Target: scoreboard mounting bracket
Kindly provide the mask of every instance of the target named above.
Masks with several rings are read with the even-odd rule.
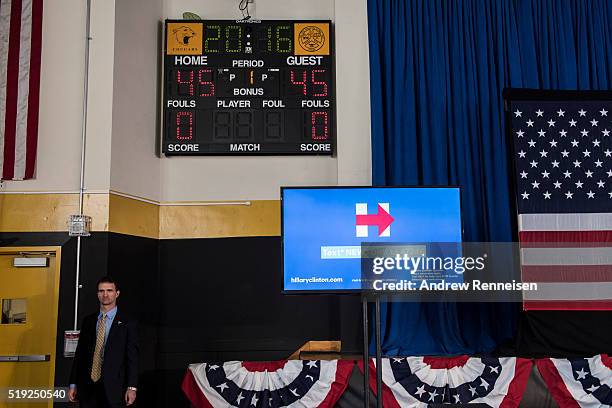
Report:
[[[162,152],[168,155],[333,155],[335,147],[335,104],[334,41],[331,20],[258,20],[246,21],[224,20],[165,20],[165,31],[163,90],[163,119]]]

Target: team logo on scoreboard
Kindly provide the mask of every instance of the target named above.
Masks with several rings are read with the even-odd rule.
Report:
[[[325,43],[325,35],[323,31],[318,27],[314,26],[309,26],[302,29],[299,34],[299,43],[302,48],[310,52],[315,52],[322,48]]]
[[[202,55],[202,47],[203,27],[202,23],[190,23],[183,22],[179,23],[167,23],[167,55]]]
[[[297,40],[295,43],[295,55],[329,55],[329,23],[294,23],[294,36]]]

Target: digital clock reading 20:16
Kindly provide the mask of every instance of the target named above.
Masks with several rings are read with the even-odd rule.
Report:
[[[164,101],[163,152],[167,155],[274,155],[298,154],[305,155],[332,155],[334,148],[335,132],[333,42],[331,23],[327,21],[217,21],[167,20],[165,25],[164,82]]]

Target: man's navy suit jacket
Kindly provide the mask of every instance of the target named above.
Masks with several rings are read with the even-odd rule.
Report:
[[[127,387],[137,387],[138,373],[138,357],[137,322],[131,319],[118,308],[105,345],[101,377],[108,401],[115,404],[124,401],[124,397]],[[77,395],[80,400],[91,398],[94,391],[91,376],[91,371],[96,340],[98,313],[86,316],[83,320],[79,339],[71,372],[70,383],[77,385]]]

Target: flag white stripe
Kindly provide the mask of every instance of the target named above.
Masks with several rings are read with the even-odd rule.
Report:
[[[521,248],[521,264],[526,266],[531,265],[612,265],[612,248],[608,247],[587,247],[583,248]]]
[[[241,361],[234,361],[223,363],[223,369],[228,379],[233,381],[237,384],[241,384],[241,388],[248,390],[253,390],[257,391],[261,389],[261,384],[267,384],[266,388],[272,391],[283,388],[289,383],[293,382],[299,375],[303,368],[303,364],[301,360],[291,360],[286,363],[282,370],[259,372],[252,372],[243,367]]]
[[[451,386],[455,387],[463,383],[470,382],[474,381],[486,368],[486,367],[479,358],[470,358],[465,364],[464,366],[456,366],[451,368],[447,370],[448,375]],[[504,359],[500,359],[503,365]]]
[[[26,158],[27,126],[28,108],[30,66],[32,25],[32,0],[23,0],[22,6],[21,23],[18,86],[17,109],[15,151],[15,160],[14,179],[21,180],[25,178]]]
[[[519,231],[591,231],[612,230],[612,213],[568,213],[564,214],[519,214]]]
[[[601,384],[606,385],[612,388],[612,370],[604,365],[601,354],[588,359],[591,373],[593,376],[599,379]]]
[[[579,283],[537,283],[537,291],[523,291],[524,300],[559,301],[602,300],[612,300],[612,282],[581,282]]]
[[[0,179],[2,176],[2,172],[4,156],[5,116],[6,118],[6,102],[8,59],[11,12],[11,0],[0,0]]]
[[[466,362],[464,366],[459,366],[449,369],[445,368],[435,369],[425,362],[423,357],[406,357],[407,361],[411,371],[420,380],[434,386],[441,387],[445,386],[448,382],[447,375],[453,378],[459,377],[465,382],[470,382],[477,378],[483,371],[486,368],[479,358],[471,358]],[[395,364],[391,358],[390,365]]]

